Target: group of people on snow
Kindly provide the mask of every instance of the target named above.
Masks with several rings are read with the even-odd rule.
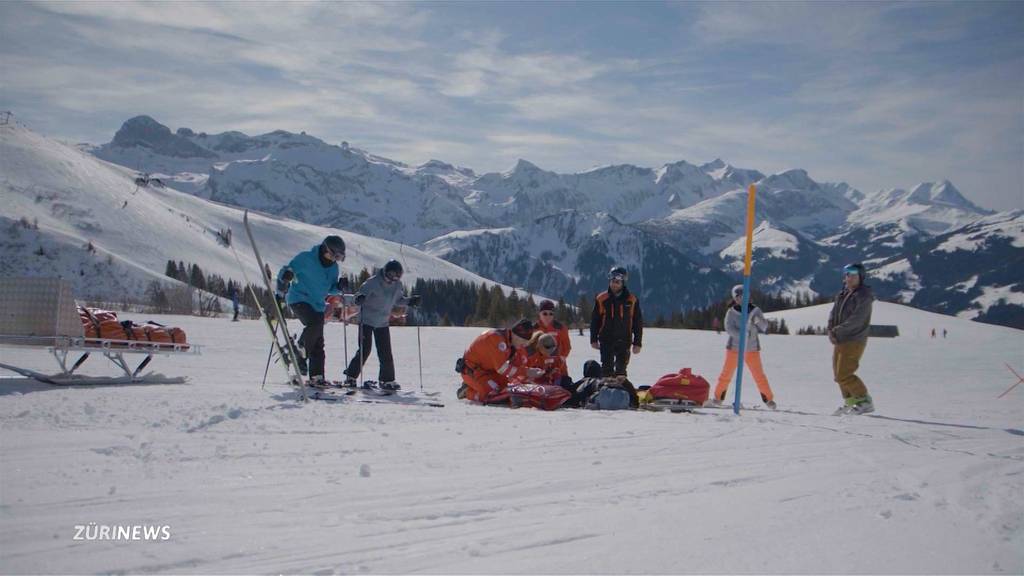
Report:
[[[359,347],[344,371],[346,386],[355,386],[376,341],[380,387],[398,389],[390,337],[390,318],[394,307],[419,306],[419,296],[406,297],[401,281],[403,266],[393,259],[349,295],[346,278],[339,276],[339,263],[345,260],[345,243],[339,236],[328,236],[322,243],[295,256],[277,275],[277,289],[304,327],[298,343],[304,351],[311,386],[326,386],[324,375],[324,322],[328,296],[340,294],[344,304],[359,307]],[[574,383],[567,368],[571,345],[567,326],[554,318],[555,303],[547,299],[540,303],[536,320],[523,318],[510,327],[488,330],[475,338],[455,365],[462,379],[459,398],[482,403],[501,402],[508,398],[507,387],[517,383],[551,384],[575,391],[580,382]],[[872,398],[856,373],[867,344],[874,293],[865,283],[865,268],[860,262],[843,268],[843,288],[836,296],[829,315],[828,338],[833,345],[832,370],[844,402],[836,413],[863,414],[874,410]],[[631,356],[641,353],[643,345],[643,315],[638,297],[628,289],[628,270],[618,265],[609,271],[607,289],[596,296],[591,318],[589,343],[600,353],[600,374],[595,363],[584,376],[598,378],[629,390],[633,398],[636,394],[626,375]],[[739,361],[740,331],[746,330],[743,360],[753,377],[765,406],[776,409],[775,396],[762,366],[759,334],[767,331],[769,325],[762,311],[748,300],[747,325],[742,327],[743,285],[732,287],[731,303],[722,322],[728,335],[725,358],[710,405],[722,405]]]
[[[298,254],[286,265],[281,268],[277,276],[277,293],[285,296],[285,302],[304,327],[298,343],[305,353],[297,360],[301,363],[305,361],[310,386],[326,387],[324,325],[331,311],[327,310],[328,296],[341,295],[341,304],[358,307],[359,346],[344,372],[346,386],[355,387],[375,341],[379,363],[378,384],[383,389],[397,389],[401,387],[395,382],[395,366],[391,348],[390,329],[391,314],[395,307],[419,306],[420,298],[416,295],[406,297],[401,278],[404,272],[402,264],[396,260],[390,260],[375,274],[369,277],[354,293],[350,293],[347,278],[340,276],[339,263],[345,260],[346,248],[342,237],[331,235],[318,245]]]

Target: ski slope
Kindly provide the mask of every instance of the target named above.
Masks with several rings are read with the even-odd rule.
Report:
[[[10,276],[62,276],[72,282],[78,297],[106,301],[143,300],[147,285],[155,280],[168,285],[177,283],[164,275],[168,259],[198,265],[204,273],[244,282],[243,274],[232,250],[218,238],[218,232],[232,230],[232,241],[250,282],[258,283],[257,266],[241,223],[244,210],[211,202],[170,188],[134,184],[135,172],[101,160],[16,124],[0,126],[0,198],[4,206],[0,219],[0,273]],[[450,263],[399,243],[253,212],[251,219],[261,254],[275,272],[299,252],[309,250],[329,234],[340,234],[347,243],[347,260],[340,265],[343,273],[355,275],[365,268],[371,271],[393,258],[404,262],[406,283],[411,286],[417,278],[464,280],[475,283],[494,283]],[[38,230],[25,229],[16,225],[19,219],[37,223]]]
[[[553,573],[798,573],[1019,574],[1024,572],[1024,384],[1000,400],[995,397],[1016,381],[1002,363],[1024,370],[1024,332],[879,303],[875,323],[899,322],[903,337],[871,340],[860,370],[879,408],[873,416],[835,417],[828,415],[841,401],[830,370],[830,346],[823,336],[762,336],[764,365],[781,406],[778,412],[709,410],[701,414],[513,410],[464,404],[454,398],[457,381],[451,367],[479,328],[422,328],[423,388],[441,393],[445,408],[298,402],[275,365],[266,390],[259,389],[268,345],[259,322],[185,317],[154,318],[187,328],[192,340],[207,345],[200,358],[155,358],[152,370],[189,377],[188,384],[56,389],[16,377],[0,381],[0,571],[7,573]],[[635,384],[649,384],[663,374],[688,365],[714,383],[724,351],[724,333],[649,329],[629,371]],[[168,526],[169,539],[158,541],[75,541],[75,525]],[[415,327],[392,329],[399,378],[407,388],[420,388]],[[50,372],[53,361],[43,352],[0,347],[0,360]],[[344,330],[334,323],[327,328],[328,374],[337,377],[343,367]],[[570,365],[574,371],[597,353],[574,331]],[[88,374],[116,374],[101,358],[84,364]],[[742,392],[745,405],[761,404],[748,375]],[[797,314],[821,316],[826,306],[787,313],[787,324],[798,326]],[[950,329],[946,340],[921,336],[934,325]],[[376,377],[376,360],[369,360],[366,376]],[[347,330],[350,353],[357,336]]]

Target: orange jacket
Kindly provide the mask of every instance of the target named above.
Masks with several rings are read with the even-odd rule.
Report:
[[[564,358],[568,356],[571,350],[571,345],[568,327],[555,319],[549,327],[540,322],[535,325],[537,329],[546,333],[552,333],[556,334],[556,338],[558,349],[557,354]]]
[[[517,360],[516,350],[511,343],[510,330],[489,330],[480,335],[472,342],[463,355],[465,370],[461,376],[468,387],[466,399],[482,401],[492,394],[505,390],[510,379],[523,369],[521,360]]]
[[[563,376],[567,376],[567,368],[563,357],[558,354],[550,356],[546,356],[538,350],[532,354],[526,355],[524,352],[525,364],[520,381],[542,384],[558,384]],[[525,369],[536,368],[544,371],[542,375],[534,378],[527,378]]]

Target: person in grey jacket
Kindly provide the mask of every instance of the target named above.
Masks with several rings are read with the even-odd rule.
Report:
[[[371,353],[373,340],[376,340],[379,364],[378,383],[381,388],[397,390],[401,387],[395,382],[395,369],[390,340],[390,318],[393,308],[397,306],[419,306],[419,296],[405,297],[404,288],[401,282],[403,267],[397,260],[388,261],[382,270],[367,279],[354,295],[353,302],[360,307],[360,346],[344,372],[346,376],[345,386],[358,386],[357,379],[361,373],[363,365]]]
[[[844,267],[844,287],[836,297],[829,316],[828,331],[830,342],[834,345],[832,362],[835,381],[839,386],[845,404],[837,410],[835,414],[862,414],[874,411],[873,401],[864,383],[855,373],[866,347],[869,331],[872,311],[873,293],[870,287],[864,284],[865,268],[860,262]]]
[[[709,402],[713,405],[721,405],[724,401],[729,384],[735,374],[739,358],[739,344],[742,316],[743,285],[737,285],[732,288],[732,304],[727,310],[724,322],[728,337],[725,361],[722,368],[713,397]],[[747,331],[744,355],[744,363],[752,374],[765,405],[772,409],[776,408],[773,391],[764,372],[760,356],[759,332],[767,332],[768,323],[761,310],[750,302],[748,313]]]

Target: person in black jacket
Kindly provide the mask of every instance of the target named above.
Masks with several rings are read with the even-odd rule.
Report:
[[[639,301],[627,288],[628,272],[622,267],[613,267],[608,275],[609,285],[608,290],[597,295],[591,319],[590,338],[592,347],[600,351],[603,376],[626,376],[630,354],[640,354],[642,344],[643,319]]]

